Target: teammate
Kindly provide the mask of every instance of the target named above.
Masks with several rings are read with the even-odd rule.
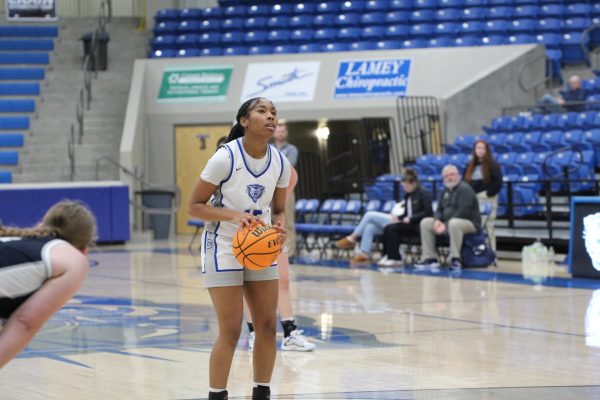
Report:
[[[273,136],[277,123],[277,110],[269,99],[254,98],[245,102],[238,111],[235,124],[232,128],[225,145],[220,147],[208,162],[199,179],[190,198],[188,211],[191,216],[207,221],[203,235],[202,256],[203,284],[208,288],[218,320],[219,332],[211,353],[209,368],[209,399],[228,399],[226,388],[232,360],[241,331],[243,315],[243,296],[247,300],[254,322],[256,337],[253,361],[254,386],[252,399],[270,399],[270,382],[275,360],[276,311],[278,295],[278,271],[276,266],[257,271],[242,268],[232,254],[232,238],[239,226],[250,226],[260,220],[273,224],[280,233],[280,240],[285,240],[285,231],[281,221],[285,221],[285,208],[286,190],[290,180],[291,168],[287,159],[268,142]]]
[[[95,220],[91,212],[81,203],[65,200],[56,204],[47,211],[38,227],[25,229],[0,226],[0,320],[6,320],[5,324],[0,330],[0,369],[26,346],[49,318],[63,306],[76,292],[86,276],[88,268],[87,253],[96,232]]]

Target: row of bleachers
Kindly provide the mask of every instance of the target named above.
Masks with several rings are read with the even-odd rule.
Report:
[[[5,114],[34,113],[36,108],[36,100],[31,98],[20,98],[24,96],[36,96],[40,94],[41,86],[39,82],[45,78],[45,71],[43,67],[50,62],[49,52],[54,49],[54,38],[58,36],[58,26],[17,26],[0,26],[0,96],[6,96],[0,99],[0,165],[11,169],[7,170],[0,170],[0,183],[11,183],[13,168],[19,164],[19,149],[25,145],[25,134],[14,130],[27,131],[30,127],[30,115],[1,115]],[[36,67],[22,67],[23,64],[36,65]],[[10,65],[20,65],[21,67],[10,67]]]
[[[453,38],[441,37],[443,38],[398,40],[361,40],[344,42],[336,36],[337,32],[320,32],[321,39],[308,40],[304,43],[254,45],[236,44],[222,46],[218,44],[199,44],[202,40],[198,38],[198,44],[194,45],[161,44],[162,39],[154,39],[153,48],[150,58],[187,57],[255,55],[351,51],[383,50],[452,47],[536,43],[538,39],[543,42],[547,39],[538,34],[539,38],[519,35],[506,37],[502,36],[481,37],[469,36]],[[566,61],[575,62],[579,61],[583,55],[578,38],[566,33],[560,40],[560,58]],[[277,42],[283,37],[280,32],[268,32],[266,42],[271,43],[269,36],[277,35]],[[345,29],[341,31],[341,36],[353,35]],[[252,32],[252,41],[256,38],[256,34]]]
[[[590,17],[600,15],[600,7],[598,3],[590,4],[583,1],[571,4],[562,4],[558,2],[536,4],[535,0],[527,4],[514,4],[510,3],[496,4],[480,1],[447,0],[438,2],[418,3],[404,0],[396,1],[380,1],[329,1],[297,3],[257,4],[246,5],[242,4],[223,7],[171,9],[159,10],[155,16],[156,23],[165,22],[173,22],[198,19],[217,19],[239,17],[257,17],[326,14],[400,11],[411,13],[410,18],[417,20],[458,20],[462,18],[473,19],[494,18],[498,16],[502,18],[509,18],[513,16],[535,17]],[[447,17],[445,12],[439,13],[450,9]]]
[[[183,21],[178,23],[172,22],[164,22],[157,25],[154,29],[155,37],[161,36],[189,34],[200,34],[208,32],[234,32],[244,30],[261,30],[286,29],[292,31],[298,29],[347,28],[383,28],[378,34],[382,37],[400,37],[411,36],[415,37],[463,35],[472,34],[483,35],[524,33],[533,35],[548,33],[579,33],[597,21],[598,17],[593,18],[551,19],[516,18],[462,21],[458,18],[438,21],[420,21],[412,20],[397,12],[391,12],[386,14],[380,13],[355,14],[319,15],[312,17],[306,16],[261,18],[261,17],[243,19],[239,18],[221,20]],[[368,29],[363,33],[368,33]]]
[[[515,116],[502,116],[494,118],[489,126],[482,127],[487,134],[538,131],[562,130],[575,129],[591,129],[600,128],[600,112],[596,111],[587,111],[585,112],[551,113],[552,114],[527,114]]]

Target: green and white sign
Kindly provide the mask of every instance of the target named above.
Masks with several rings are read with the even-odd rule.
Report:
[[[232,70],[232,66],[205,66],[207,67],[183,68],[168,68],[164,70],[158,100],[162,102],[225,102],[229,86]]]

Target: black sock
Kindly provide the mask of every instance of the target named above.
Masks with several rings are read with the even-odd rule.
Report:
[[[289,337],[292,331],[296,330],[297,328],[293,319],[289,320],[282,320],[281,323],[282,326],[284,331],[284,337]]]
[[[252,400],[269,400],[270,398],[270,387],[266,386],[259,385],[254,387],[253,386]]]
[[[228,394],[227,390],[223,390],[225,391],[217,392],[209,392],[208,400],[228,400]]]
[[[249,332],[254,332],[254,330],[253,323],[251,322],[247,322],[247,327],[248,325]]]

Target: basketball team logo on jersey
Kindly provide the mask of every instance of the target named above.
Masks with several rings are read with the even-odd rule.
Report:
[[[247,185],[246,190],[247,193],[250,198],[256,203],[264,193],[265,191],[265,186],[258,184],[250,184],[252,185]]]

